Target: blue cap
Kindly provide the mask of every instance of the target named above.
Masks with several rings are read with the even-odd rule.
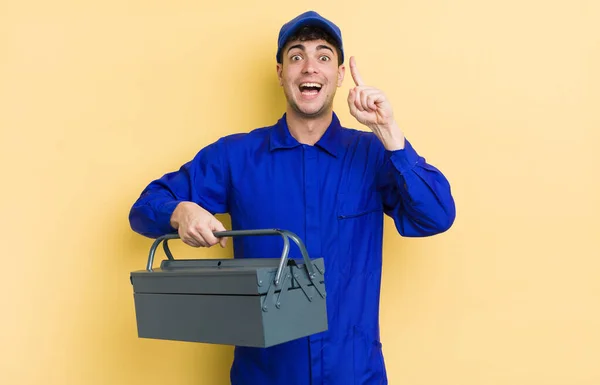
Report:
[[[314,26],[319,27],[331,35],[338,45],[341,56],[341,63],[344,59],[341,31],[334,23],[324,18],[316,12],[312,11],[308,11],[300,15],[283,25],[279,33],[278,46],[276,57],[277,62],[281,63],[280,57],[281,51],[290,37],[301,28],[305,26]]]

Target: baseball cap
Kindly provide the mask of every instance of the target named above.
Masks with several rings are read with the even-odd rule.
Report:
[[[280,57],[281,51],[290,37],[301,28],[305,26],[314,26],[319,27],[331,35],[338,45],[341,56],[341,63],[344,59],[344,56],[341,32],[339,28],[332,22],[323,17],[314,11],[309,11],[299,15],[282,26],[278,38],[278,47],[276,57],[277,62],[281,63]]]

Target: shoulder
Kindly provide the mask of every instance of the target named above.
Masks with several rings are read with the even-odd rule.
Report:
[[[264,127],[256,128],[248,132],[244,132],[231,134],[221,137],[204,148],[198,154],[208,153],[212,157],[219,158],[221,162],[233,163],[240,162],[244,162],[248,157],[258,153],[266,153],[269,149],[271,133],[274,126],[268,126]]]
[[[230,153],[238,153],[259,150],[265,146],[268,146],[270,139],[270,134],[273,126],[269,126],[253,129],[251,132],[231,134],[223,137],[218,140],[217,143],[221,150]]]
[[[253,129],[251,132],[230,134],[219,139],[218,143],[219,142],[227,146],[242,146],[251,144],[262,141],[268,138],[273,127],[274,126],[269,126]]]

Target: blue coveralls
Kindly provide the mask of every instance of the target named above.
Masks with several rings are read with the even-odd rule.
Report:
[[[455,207],[449,184],[442,173],[419,156],[407,140],[404,150],[388,152],[373,133],[343,128],[334,113],[332,122],[323,136],[314,146],[299,144],[289,132],[284,115],[274,126],[257,129],[249,133],[227,136],[204,148],[177,172],[169,173],[149,184],[131,210],[130,223],[134,230],[151,238],[175,231],[169,224],[172,212],[180,201],[193,201],[212,213],[230,213],[233,230],[279,228],[295,232],[304,242],[311,258],[324,257],[329,331],[266,349],[236,347],[231,372],[231,385],[325,385],[388,384],[379,334],[379,309],[382,257],[383,214],[391,215],[400,234],[409,237],[430,236],[447,230],[455,219]],[[279,257],[282,244],[280,237],[235,237],[234,241],[234,257]],[[291,247],[290,258],[302,258],[297,248]]]

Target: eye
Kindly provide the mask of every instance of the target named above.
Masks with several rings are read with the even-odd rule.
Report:
[[[292,56],[291,56],[290,60],[292,61],[296,61],[301,60],[301,56],[297,54]]]
[[[331,60],[329,56],[323,55],[318,58],[322,61],[325,61],[326,62]]]

